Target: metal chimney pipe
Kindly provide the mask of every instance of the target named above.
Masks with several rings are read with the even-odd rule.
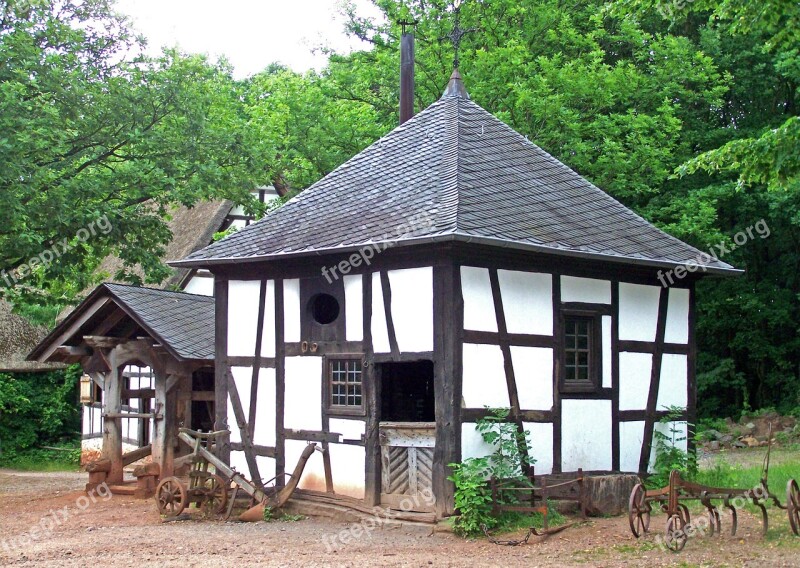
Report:
[[[414,116],[414,92],[415,88],[414,55],[414,46],[415,40],[413,34],[404,32],[401,37],[401,65],[400,88],[400,118],[399,123],[402,124]]]

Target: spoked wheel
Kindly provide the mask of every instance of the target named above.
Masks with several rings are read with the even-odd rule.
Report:
[[[666,535],[665,544],[671,551],[676,552],[680,551],[684,548],[688,538],[685,529],[687,522],[681,513],[674,514],[668,519],[666,527]]]
[[[160,482],[156,488],[155,497],[159,513],[170,517],[174,517],[180,514],[184,510],[188,503],[188,497],[186,489],[181,481],[175,477],[167,477]]]
[[[651,508],[649,503],[646,502],[646,490],[642,484],[637,484],[633,489],[629,499],[629,524],[633,535],[638,538],[647,533],[649,529]]]
[[[228,496],[228,485],[222,477],[213,474],[203,480],[203,488],[205,492],[205,497],[202,502],[201,508],[206,515],[213,514],[218,515],[225,512]]]
[[[796,536],[800,536],[800,488],[798,488],[798,484],[794,479],[790,479],[787,484],[787,508],[790,524],[793,532]]]

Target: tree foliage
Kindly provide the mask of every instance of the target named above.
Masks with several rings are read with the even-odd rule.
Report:
[[[461,71],[473,100],[661,228],[704,250],[763,219],[772,235],[737,248],[722,260],[748,270],[745,277],[700,282],[698,313],[700,409],[705,413],[732,413],[742,406],[800,406],[800,249],[798,85],[800,81],[798,4],[784,0],[673,0],[583,0],[567,4],[559,0],[465,0],[461,9],[462,27],[475,29],[462,40]],[[368,48],[349,54],[332,54],[325,69],[300,75],[275,64],[245,81],[234,80],[227,64],[169,51],[156,59],[136,55],[137,40],[107,0],[38,0],[3,5],[0,37],[0,269],[14,269],[64,237],[76,245],[57,263],[37,269],[14,291],[18,304],[66,301],[91,281],[95,263],[111,251],[131,266],[143,265],[147,281],[159,281],[166,273],[158,255],[170,236],[164,221],[171,206],[222,197],[244,200],[252,186],[271,183],[284,190],[300,191],[397,125],[400,20],[416,20],[416,106],[418,111],[438,99],[452,69],[453,49],[444,38],[453,26],[453,8],[450,0],[373,0],[382,17],[365,19],[354,6],[343,6],[350,33],[366,41]],[[106,214],[114,230],[85,242],[74,239],[81,227]]]

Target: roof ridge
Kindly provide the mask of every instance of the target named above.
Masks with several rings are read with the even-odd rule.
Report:
[[[186,296],[192,299],[207,301],[213,301],[213,297],[205,295],[192,293],[179,290],[170,290],[159,288],[112,282],[105,282],[100,285],[113,292],[113,288],[123,288],[134,291],[144,291],[148,293],[165,294],[170,294]]]

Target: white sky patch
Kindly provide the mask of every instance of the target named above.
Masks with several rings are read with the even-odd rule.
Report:
[[[343,54],[356,49],[366,49],[367,45],[354,38],[349,38],[344,31],[345,18],[338,13],[339,0],[117,0],[117,11],[130,17],[135,30],[148,39],[148,54],[158,55],[162,47],[178,46],[182,51],[192,53],[205,53],[214,58],[224,55],[234,66],[237,79],[257,73],[273,62],[279,62],[298,72],[322,68],[327,62],[327,56],[314,48],[325,46]],[[354,0],[360,15],[379,17],[381,13],[367,0]]]

